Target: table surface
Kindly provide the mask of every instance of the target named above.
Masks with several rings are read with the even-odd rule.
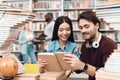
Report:
[[[83,78],[70,78],[67,80],[87,80],[89,79]]]
[[[79,74],[73,73],[69,76],[69,79],[67,80],[88,80],[88,75],[84,73]]]

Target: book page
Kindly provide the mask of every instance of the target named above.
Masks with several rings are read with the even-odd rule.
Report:
[[[48,63],[48,64],[45,69],[47,70],[45,71],[62,71],[61,67],[60,66],[54,53],[38,53],[38,59],[43,59],[47,61]]]
[[[62,68],[62,70],[72,70],[72,67],[63,60],[63,57],[65,53],[66,53],[68,52],[56,52],[55,55],[56,55],[60,65]],[[69,54],[71,54],[71,53],[67,53]]]

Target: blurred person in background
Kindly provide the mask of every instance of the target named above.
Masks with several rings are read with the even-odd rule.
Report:
[[[45,20],[47,23],[44,30],[44,34],[46,35],[45,40],[45,44],[49,43],[51,41],[52,37],[53,30],[55,22],[53,20],[53,13],[47,13],[45,16]]]
[[[20,32],[19,39],[19,43],[21,46],[22,53],[21,51],[22,55],[22,58],[24,62],[23,61],[24,64],[29,63],[28,58],[29,55],[32,65],[33,64],[37,63],[36,62],[36,57],[34,51],[34,46],[33,42],[34,36],[34,32],[29,29],[29,23],[27,23],[29,22],[25,23],[23,30]]]

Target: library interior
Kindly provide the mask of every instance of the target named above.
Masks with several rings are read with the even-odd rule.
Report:
[[[0,0],[0,80],[58,80],[119,80],[120,78],[120,20],[120,0]]]

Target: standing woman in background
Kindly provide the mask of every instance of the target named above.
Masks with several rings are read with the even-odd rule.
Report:
[[[32,65],[33,64],[37,63],[36,62],[36,57],[34,51],[34,44],[33,43],[34,35],[33,30],[32,32],[29,28],[29,23],[27,23],[29,22],[25,23],[23,30],[23,31],[20,32],[19,39],[19,43],[21,46],[21,51],[22,49],[21,54],[22,52],[22,58],[24,62],[24,64],[29,63],[28,58],[28,54],[30,57]]]

